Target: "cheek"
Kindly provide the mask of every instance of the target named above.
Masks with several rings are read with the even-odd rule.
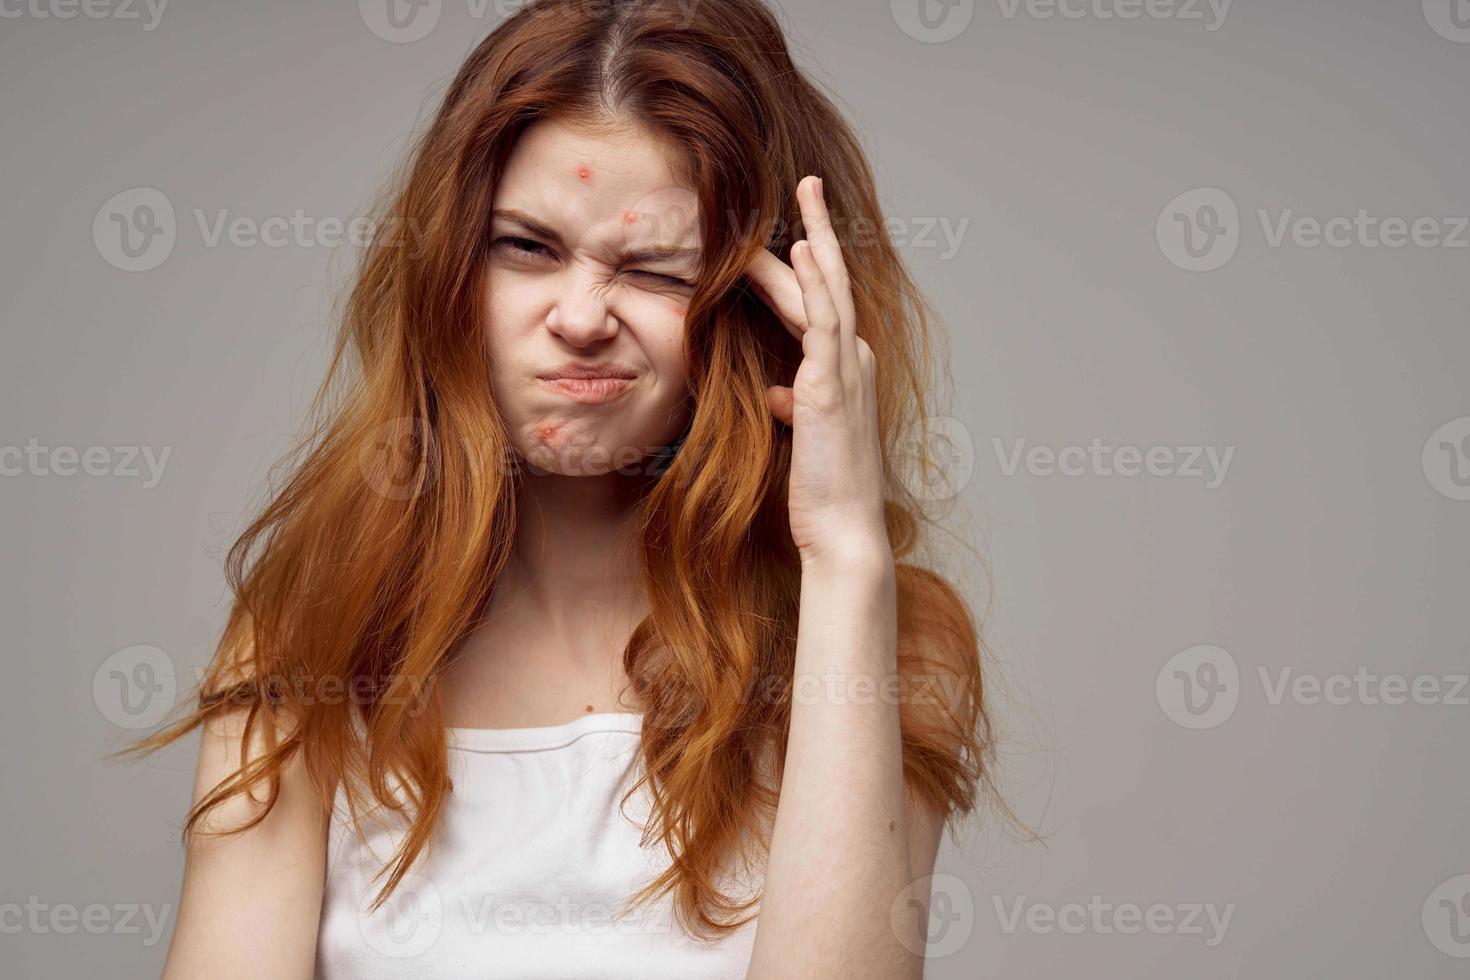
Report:
[[[676,374],[681,380],[685,373],[684,353],[686,333],[687,298],[625,289],[611,305],[612,313],[635,333],[639,346],[657,371],[662,382]]]
[[[526,285],[524,280],[518,281],[514,276],[487,274],[480,294],[481,300],[482,321],[487,338],[491,343],[501,342],[523,328],[528,319],[533,314],[535,301],[534,291]]]
[[[518,368],[530,364],[540,365],[556,353],[537,333],[545,330],[545,309],[538,306],[534,290],[507,280],[495,290],[482,293],[481,320],[481,340],[490,364],[490,374],[507,392],[524,382],[517,377]]]
[[[648,355],[656,366],[661,379],[670,386],[682,391],[689,375],[682,322],[674,330],[660,336],[648,345]]]
[[[689,382],[689,371],[684,339],[681,328],[651,337],[646,334],[640,338],[640,345],[657,383],[654,389],[657,409],[661,413],[686,396]]]

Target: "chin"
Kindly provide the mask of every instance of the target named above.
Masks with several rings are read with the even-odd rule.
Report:
[[[555,475],[573,477],[600,476],[615,473],[632,476],[641,471],[645,464],[647,453],[632,446],[598,439],[582,440],[550,424],[544,424],[533,431],[532,437],[516,449],[528,474],[538,476]]]

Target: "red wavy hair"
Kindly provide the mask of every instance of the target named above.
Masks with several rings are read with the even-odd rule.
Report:
[[[759,0],[537,1],[523,6],[480,43],[454,78],[437,113],[377,206],[377,232],[355,274],[332,359],[307,425],[264,509],[231,547],[225,566],[235,601],[211,663],[183,718],[116,754],[151,753],[221,713],[248,708],[244,745],[264,712],[269,745],[190,809],[185,836],[218,804],[261,785],[274,806],[284,765],[299,751],[325,808],[342,787],[356,821],[365,803],[401,812],[410,823],[373,908],[386,899],[427,846],[450,784],[443,714],[433,685],[457,641],[478,622],[515,536],[518,466],[489,388],[480,289],[493,191],[517,136],[533,121],[552,117],[587,128],[632,120],[667,146],[683,181],[697,191],[706,257],[686,319],[693,417],[680,453],[649,479],[641,517],[641,572],[652,611],[630,637],[622,662],[645,709],[640,759],[653,807],[645,838],[664,845],[672,863],[634,902],[673,893],[679,919],[693,934],[723,934],[748,907],[717,889],[718,868],[753,839],[764,849],[780,783],[790,704],[801,571],[786,519],[791,432],[769,415],[765,387],[792,383],[801,346],[741,281],[754,249],[768,248],[787,261],[801,223],[793,189],[804,174],[819,174],[850,273],[859,332],[876,354],[888,534],[897,566],[903,762],[909,793],[953,818],[971,812],[989,788],[994,751],[980,670],[984,648],[976,617],[958,590],[918,555],[939,525],[907,478],[927,475],[935,317],[887,238],[871,172],[858,141],[831,101],[792,63],[779,23]],[[331,678],[350,698],[302,695]],[[385,485],[384,445],[404,469]]]

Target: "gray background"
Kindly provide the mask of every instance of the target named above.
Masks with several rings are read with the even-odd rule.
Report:
[[[1354,234],[1343,247],[1272,244],[1258,214],[1440,219],[1443,238],[1470,212],[1466,175],[1470,29],[1456,29],[1445,0],[1237,0],[1221,24],[1209,7],[1133,9],[1126,0],[1087,0],[1066,9],[1000,0],[951,7],[933,35],[915,27],[912,3],[787,2],[782,15],[799,61],[834,90],[865,138],[907,259],[948,320],[955,382],[961,527],[977,536],[995,575],[990,632],[1007,686],[1008,784],[1019,815],[1051,836],[1045,849],[981,829],[941,849],[930,977],[1464,977],[1470,956],[1470,901],[1453,924],[1447,905],[1470,891],[1465,764],[1470,708],[1461,703],[1328,703],[1271,694],[1280,672],[1442,678],[1448,694],[1467,670],[1470,508],[1433,433],[1448,422],[1451,443],[1470,432],[1470,249],[1423,240],[1392,249]],[[145,905],[171,929],[183,862],[176,834],[189,798],[194,738],[142,764],[103,766],[97,756],[133,733],[108,686],[117,651],[155,646],[190,682],[225,620],[221,555],[256,505],[269,466],[287,446],[324,367],[332,300],[351,269],[351,246],[206,243],[196,217],[355,217],[466,54],[508,9],[448,0],[423,38],[389,41],[369,28],[373,3],[174,0],[151,31],[146,7],[31,5],[0,17],[0,273],[4,279],[0,446],[107,447],[170,449],[162,477],[22,472],[0,478],[5,560],[0,583],[7,689],[0,725],[0,902],[108,910],[97,934],[0,920],[6,976],[157,975],[168,943],[120,910]],[[1235,448],[1226,477],[1066,475],[1004,462],[1016,440],[1056,449],[1102,445]],[[114,196],[138,187],[160,191],[176,211],[176,243],[154,269],[129,273],[106,234]],[[1088,904],[1233,907],[1223,940],[1177,928],[1122,934],[1108,912],[1049,929],[1043,916]],[[1239,669],[1204,728],[1191,728],[1173,666],[1199,678],[1197,646],[1219,646]],[[1206,220],[1200,187],[1220,190],[1238,209],[1203,271],[1186,271],[1172,214]],[[925,223],[963,230],[954,254]]]

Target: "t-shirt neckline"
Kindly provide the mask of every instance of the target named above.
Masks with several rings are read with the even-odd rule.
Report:
[[[641,733],[643,714],[623,711],[605,711],[584,714],[570,721],[556,725],[512,728],[485,728],[445,727],[449,747],[479,752],[540,751],[564,747],[589,734],[607,732]]]

